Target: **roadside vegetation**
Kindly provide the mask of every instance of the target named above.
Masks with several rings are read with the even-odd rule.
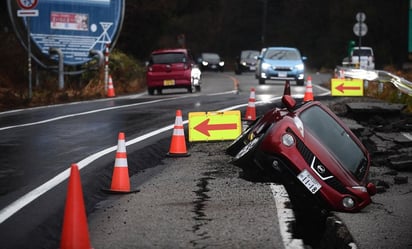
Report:
[[[47,71],[39,67],[33,66],[32,79],[32,98],[29,97],[29,87],[27,59],[27,54],[13,35],[9,34],[1,33],[0,38],[3,42],[0,45],[0,50],[6,60],[0,60],[0,111],[38,106],[71,102],[106,97],[103,67],[98,68],[95,61],[91,61],[86,67],[90,69],[79,75],[67,75],[64,77],[65,87],[62,91],[58,89],[58,76],[57,72]],[[115,50],[110,54],[109,65],[109,74],[111,75],[116,95],[130,94],[144,91],[145,86],[144,81],[144,73],[145,68],[143,63],[119,50]]]

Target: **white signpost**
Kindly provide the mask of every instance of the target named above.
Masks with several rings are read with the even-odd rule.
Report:
[[[360,50],[362,40],[361,38],[367,34],[368,28],[366,24],[364,22],[366,19],[366,14],[362,12],[358,12],[356,15],[356,19],[358,22],[354,24],[353,29],[354,34],[359,37],[358,45]],[[360,56],[361,56],[359,52],[359,65],[360,63]]]
[[[35,17],[39,15],[39,11],[35,9],[34,9],[37,5],[38,4],[38,0],[17,0],[18,5],[21,9],[17,11],[17,15],[20,17],[26,18],[27,26],[27,31],[28,53],[28,69],[29,87],[29,91],[28,96],[30,100],[32,97],[32,75],[31,54],[31,46],[30,21],[30,17]]]

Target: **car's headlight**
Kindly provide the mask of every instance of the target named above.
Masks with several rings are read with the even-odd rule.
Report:
[[[299,64],[294,67],[298,70],[304,70],[304,64]]]
[[[352,188],[357,190],[361,190],[359,191],[367,193],[368,192],[366,187],[362,186],[353,186]]]
[[[269,63],[262,63],[262,65],[261,66],[263,70],[269,69],[271,66]]]
[[[205,66],[209,65],[208,64],[208,62],[206,61],[202,61],[202,65]]]
[[[224,65],[224,61],[220,61],[219,64],[219,65],[223,67]]]
[[[349,196],[347,196],[343,198],[342,201],[342,205],[347,209],[351,209],[355,206],[355,202],[353,198]]]
[[[286,146],[288,147],[292,146],[295,142],[294,138],[291,134],[287,133],[286,133],[282,135],[282,143]]]

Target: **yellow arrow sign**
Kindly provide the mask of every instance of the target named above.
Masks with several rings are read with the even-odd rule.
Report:
[[[228,111],[224,112],[193,112],[188,114],[189,119],[189,123],[188,127],[189,131],[189,141],[205,141],[228,140],[234,140],[240,135],[242,127],[241,124],[241,115],[240,111]]]
[[[332,79],[331,82],[331,95],[334,96],[363,96],[363,80],[359,79]]]

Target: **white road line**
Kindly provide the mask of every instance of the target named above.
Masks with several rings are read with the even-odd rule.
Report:
[[[4,127],[0,127],[0,131],[2,130],[6,130],[15,128],[31,126],[41,124],[47,123],[64,119],[79,116],[91,114],[96,113],[113,110],[125,108],[142,105],[155,103],[167,100],[165,99],[161,99],[163,100],[155,100],[146,102],[138,103],[127,105],[118,106],[105,108],[89,111],[78,113],[70,114],[44,120],[41,120],[36,122],[26,123],[18,125]],[[177,98],[170,98],[172,99],[166,99],[168,100],[172,100]]]
[[[304,249],[304,244],[302,240],[293,238],[293,234],[290,231],[290,223],[295,220],[294,214],[292,209],[288,208],[286,204],[290,201],[287,191],[283,185],[279,185],[272,183],[270,186],[275,200],[278,218],[279,224],[280,233],[282,237],[284,248],[289,249]]]
[[[412,141],[412,134],[407,132],[401,132],[402,135],[407,138],[407,139]]]
[[[24,195],[0,211],[0,224],[2,223],[21,209],[39,197],[59,184],[65,180],[70,176],[70,167],[65,170],[45,183],[33,190]],[[79,170],[89,165],[89,164],[107,154],[111,153],[117,149],[117,145],[105,149],[99,152],[89,156],[82,160],[77,163]],[[148,133],[133,139],[125,143],[128,146],[137,143],[166,131],[170,130],[174,128],[174,124],[173,124]],[[187,125],[188,121],[187,120],[182,123]]]

